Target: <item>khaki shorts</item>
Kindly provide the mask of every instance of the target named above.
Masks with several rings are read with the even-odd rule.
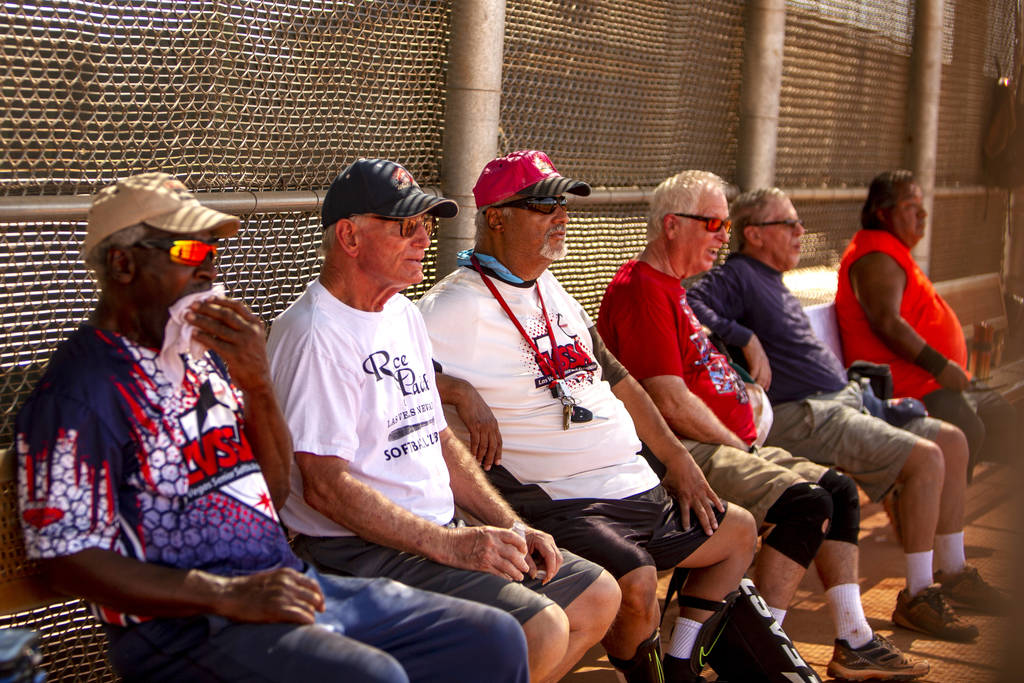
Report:
[[[828,468],[792,454],[780,448],[764,447],[753,453],[729,446],[712,444],[683,439],[682,442],[690,452],[714,491],[723,499],[746,508],[753,515],[758,528],[762,525],[768,510],[789,486],[805,482],[818,482]]]
[[[784,448],[795,454],[824,465],[835,467],[852,477],[872,500],[881,500],[895,483],[911,451],[920,438],[934,439],[942,423],[932,418],[915,418],[902,428],[891,426],[883,420],[862,412],[862,399],[860,387],[853,382],[838,392],[816,395],[807,399],[774,405],[774,422],[766,443]]]

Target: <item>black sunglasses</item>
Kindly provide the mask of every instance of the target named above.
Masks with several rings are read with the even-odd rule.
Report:
[[[534,212],[548,215],[554,212],[559,207],[566,207],[567,201],[564,196],[550,196],[546,197],[526,197],[514,200],[503,204],[497,205],[493,208],[515,207],[518,208],[524,208]]]
[[[672,215],[691,219],[703,222],[705,230],[711,233],[716,233],[723,228],[727,234],[731,228],[731,221],[727,219],[723,219],[712,217],[682,213],[673,213]]]
[[[783,225],[788,228],[792,229],[798,226],[805,227],[801,219],[786,219],[784,220],[777,220],[760,222],[750,223],[747,225],[758,227],[762,227],[776,225]]]

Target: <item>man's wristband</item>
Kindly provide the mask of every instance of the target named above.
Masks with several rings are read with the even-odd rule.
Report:
[[[949,362],[944,356],[928,344],[926,344],[915,358],[914,363],[926,371],[934,377],[937,377],[945,368]]]

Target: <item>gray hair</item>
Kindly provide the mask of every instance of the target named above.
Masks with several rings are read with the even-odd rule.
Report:
[[[490,208],[497,208],[500,212],[502,218],[506,220],[511,217],[511,207],[495,207],[491,206],[480,209],[476,213],[474,222],[476,231],[475,235],[475,239],[478,243],[489,234],[490,229],[486,217],[486,211]]]
[[[317,249],[317,255],[322,258],[326,257],[329,252],[333,247],[336,239],[335,230],[337,222],[336,221],[323,229],[321,243]]]
[[[142,240],[149,234],[151,229],[147,226],[140,223],[119,230],[109,235],[93,247],[88,254],[84,255],[85,264],[93,273],[97,281],[101,283],[106,280],[108,274],[107,263],[107,256],[111,248],[124,249]]]
[[[323,229],[321,243],[317,250],[317,255],[321,258],[325,258],[336,245],[336,227],[338,222],[343,219],[339,219],[329,226]],[[343,218],[351,221],[357,225],[361,225],[365,218],[369,214],[353,214]]]
[[[732,223],[732,231],[735,236],[735,252],[741,252],[745,246],[744,228],[752,223],[766,220],[765,210],[773,201],[783,201],[788,199],[787,195],[777,187],[768,187],[744,192],[735,199],[730,206],[730,219]]]
[[[875,210],[890,207],[896,204],[904,190],[916,182],[912,172],[904,169],[887,171],[879,174],[872,180],[865,203],[861,213],[861,226],[866,229],[884,230],[885,228],[875,215]]]
[[[717,175],[707,171],[687,170],[665,179],[654,190],[650,200],[647,229],[647,241],[651,242],[661,235],[664,216],[674,212],[693,212],[703,197],[707,194],[716,190],[726,193],[726,183]]]

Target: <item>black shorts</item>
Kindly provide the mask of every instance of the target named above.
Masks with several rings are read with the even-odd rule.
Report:
[[[335,537],[314,537],[299,535],[292,541],[296,554],[312,563],[322,572],[351,576],[370,577],[382,576],[416,588],[489,605],[506,611],[522,624],[553,603],[564,609],[588,588],[600,576],[601,568],[594,563],[562,550],[563,563],[556,577],[544,585],[541,579],[527,578],[518,583],[492,574],[446,566],[423,557],[367,541],[357,536]]]
[[[559,546],[602,566],[617,579],[638,567],[653,566],[659,571],[675,568],[708,539],[694,515],[690,513],[690,528],[684,531],[681,508],[660,485],[650,490],[622,499],[606,499],[584,498],[553,500],[537,485],[522,485],[504,468],[495,465],[488,473],[489,478],[520,516],[533,526],[551,534]],[[720,523],[725,513],[716,511],[716,517]]]

